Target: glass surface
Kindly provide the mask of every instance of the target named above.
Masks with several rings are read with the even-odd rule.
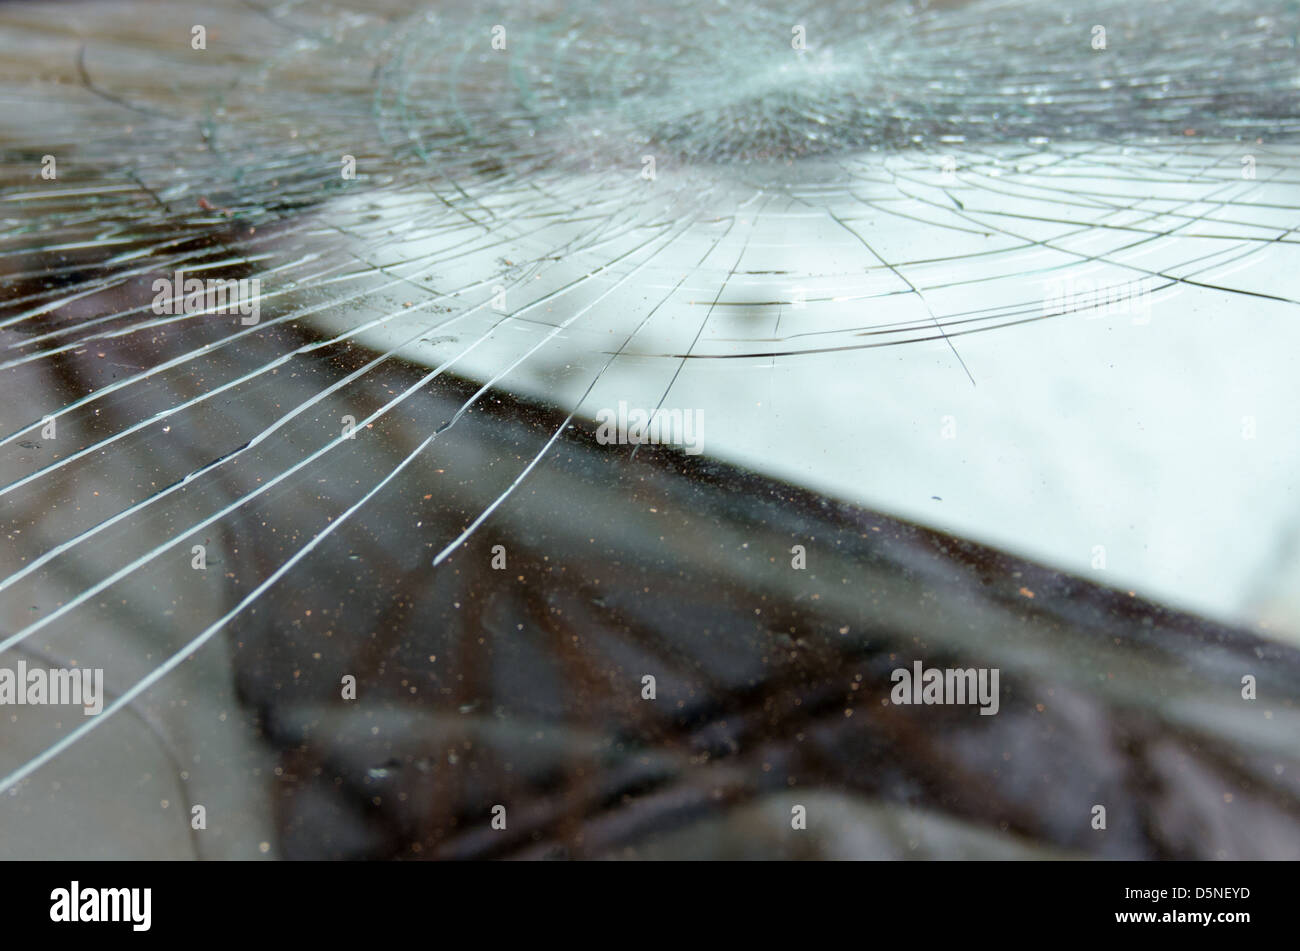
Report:
[[[0,702],[0,857],[402,858],[507,857],[1300,857],[1300,439],[1296,11],[1293,3],[1092,3],[1086,16],[1050,2],[823,2],[805,15],[773,3],[231,3],[17,3],[0,6],[0,668],[103,671],[102,711]],[[998,673],[994,697],[902,704],[896,689],[913,667]]]

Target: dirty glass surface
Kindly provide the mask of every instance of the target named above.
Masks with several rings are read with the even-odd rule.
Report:
[[[0,12],[0,670],[102,671],[102,710],[0,699],[0,857],[278,858],[632,857],[1300,857],[1300,427],[1296,357],[1300,336],[1300,91],[1296,3],[823,2],[800,14],[776,3],[4,3]],[[969,702],[900,702],[899,670],[996,670],[995,696]]]

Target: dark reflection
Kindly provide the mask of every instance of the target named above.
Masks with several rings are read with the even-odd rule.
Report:
[[[1242,673],[1256,672],[1271,707],[1294,704],[1300,667],[1294,651],[971,544],[710,461],[644,446],[633,461],[625,448],[596,446],[589,425],[572,426],[488,524],[436,569],[431,553],[492,502],[565,417],[551,409],[496,394],[478,402],[421,457],[225,627],[235,685],[277,761],[270,796],[285,857],[989,855],[1073,853],[1118,857],[1292,856],[1300,846],[1294,737],[1238,700]],[[206,609],[214,619],[267,577],[463,407],[478,385],[448,379],[404,402],[400,413],[310,465],[201,535],[226,592]],[[157,437],[87,465],[70,486],[108,485],[173,483],[244,447],[277,407],[309,401],[351,364],[342,356],[306,365],[172,426],[164,453]],[[151,546],[178,521],[224,508],[307,457],[303,432],[286,431],[184,491],[89,559]],[[207,619],[199,592],[214,580],[188,568],[188,539],[172,557],[136,571],[121,623],[174,648]],[[918,660],[927,666],[1000,668],[1000,712],[982,717],[976,708],[887,704],[891,671]],[[419,380],[423,370],[399,364],[351,393],[349,406],[379,406]],[[64,374],[77,380],[133,350],[61,359]],[[161,589],[193,613],[149,633]],[[272,357],[253,342],[239,350],[233,375]],[[130,420],[110,408],[96,417],[106,433],[124,430]],[[810,809],[809,836],[789,830],[793,805]],[[490,829],[490,808],[507,806],[507,831]],[[1094,804],[1108,807],[1104,834],[1088,825]],[[336,414],[324,408],[301,427],[320,431]],[[792,546],[806,546],[808,570],[791,570]],[[341,699],[343,676],[356,677],[356,703]],[[655,677],[657,700],[642,700],[643,676]],[[155,388],[152,398],[165,408],[181,394]],[[506,569],[492,569],[495,545],[504,546]]]
[[[988,550],[716,464],[642,452],[634,463],[575,428],[472,542],[436,571],[407,529],[414,519],[446,536],[486,503],[495,487],[477,478],[557,424],[555,415],[503,398],[447,434],[436,485],[408,479],[363,521],[337,535],[319,561],[287,578],[272,619],[235,622],[237,682],[284,759],[276,803],[286,854],[294,857],[705,855],[745,856],[1011,854],[1029,844],[1103,857],[1292,855],[1300,845],[1292,742],[1263,728],[1243,747],[1236,703],[1240,671],[1266,668],[1270,690],[1292,694],[1300,668],[1293,652]],[[986,718],[971,707],[904,707],[886,703],[890,671],[919,659],[936,666],[1002,668],[1001,711]],[[789,833],[790,807],[808,801],[823,818],[807,841]],[[422,401],[429,422],[458,408],[468,388]],[[355,672],[365,705],[338,703],[339,673]],[[1107,833],[1093,832],[1085,819],[1094,803],[1110,804]],[[488,807],[507,804],[508,832],[489,830]],[[810,569],[790,570],[791,545],[807,544]],[[387,439],[392,462],[421,431]],[[506,571],[489,567],[498,543],[509,553]],[[656,677],[657,700],[640,698],[645,674]],[[903,814],[884,807],[921,811],[909,835]],[[435,491],[438,511],[418,493]]]

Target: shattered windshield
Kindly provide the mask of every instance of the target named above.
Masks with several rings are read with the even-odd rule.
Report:
[[[664,857],[1300,857],[1300,494],[1297,6],[1293,3],[1056,3],[1021,0],[820,3],[804,14],[774,3],[226,3],[10,3],[0,13],[0,833],[0,857],[251,858]]]

